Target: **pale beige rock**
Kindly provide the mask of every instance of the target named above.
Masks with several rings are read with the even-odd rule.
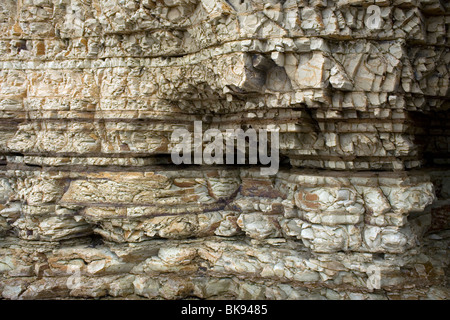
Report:
[[[0,11],[0,297],[7,299],[87,298],[173,299],[188,298],[211,299],[448,299],[448,239],[450,201],[449,150],[450,47],[450,3],[438,0],[341,0],[337,1],[143,0],[1,0]],[[260,165],[205,165],[175,166],[169,156],[176,146],[170,135],[177,129],[193,130],[193,121],[202,121],[202,129],[267,129],[279,131],[280,171],[269,177],[260,175]]]

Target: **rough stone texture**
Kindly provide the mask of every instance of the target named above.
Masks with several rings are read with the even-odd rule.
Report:
[[[244,0],[1,0],[0,9],[0,295],[1,299],[94,298],[170,299],[191,297],[212,299],[449,299],[450,166],[450,2],[437,0]],[[279,128],[282,166],[276,176],[261,176],[259,166],[174,166],[170,160],[172,132],[178,128],[192,129],[194,120],[203,120],[203,128]],[[382,20],[379,29],[368,29],[369,5],[379,5]],[[378,289],[368,286],[375,269],[382,280]]]

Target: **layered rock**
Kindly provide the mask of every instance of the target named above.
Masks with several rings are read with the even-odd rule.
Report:
[[[265,1],[178,0],[172,1],[36,0],[4,1],[0,5],[0,295],[7,299],[89,297],[148,298],[343,299],[402,298],[447,299],[450,190],[449,155],[450,37],[450,5],[438,0],[333,1],[329,0]],[[275,175],[262,176],[259,163],[251,165],[174,165],[170,156],[175,144],[170,138],[176,129],[193,130],[194,121],[202,121],[202,130],[248,128],[278,130],[281,167]]]

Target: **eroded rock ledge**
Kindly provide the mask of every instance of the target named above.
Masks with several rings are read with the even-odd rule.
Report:
[[[450,166],[450,45],[450,6],[447,0],[299,0],[295,1],[149,0],[3,0],[0,4],[0,297],[6,299],[87,298],[314,299],[449,299]],[[172,132],[180,127],[192,131],[194,121],[202,121],[203,129],[279,129],[281,166],[276,176],[261,176],[259,165],[176,166],[170,160]],[[377,28],[368,20],[379,19]],[[379,11],[368,10],[374,4]]]

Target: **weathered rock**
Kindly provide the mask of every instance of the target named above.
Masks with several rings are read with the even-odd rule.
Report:
[[[96,298],[171,299],[188,297],[254,299],[448,299],[448,255],[450,195],[450,69],[450,3],[438,0],[328,1],[304,0],[272,1],[208,0],[141,1],[129,0],[1,0],[0,15],[0,297],[7,299],[65,298],[70,297]],[[280,169],[271,176],[261,175],[262,160],[236,165],[226,162],[176,166],[170,156],[177,146],[171,138],[176,129],[194,130],[194,121],[202,121],[202,130],[263,129],[279,132]],[[223,151],[226,159],[234,148]]]

